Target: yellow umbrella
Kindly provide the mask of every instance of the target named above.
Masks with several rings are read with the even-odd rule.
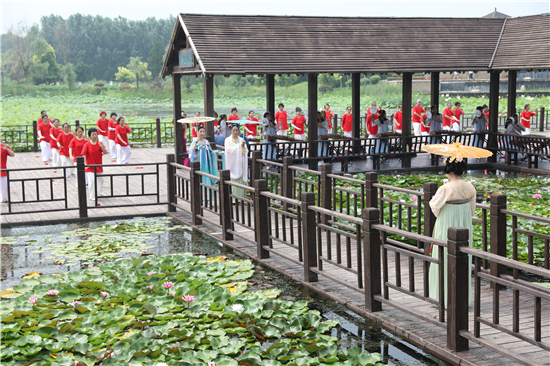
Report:
[[[459,158],[483,158],[488,157],[494,154],[490,151],[485,149],[474,147],[462,145],[459,143],[453,143],[451,144],[435,144],[427,145],[422,148],[426,152],[438,155]]]
[[[217,120],[213,117],[208,117],[204,116],[206,117],[193,117],[178,119],[177,122],[180,123],[198,123],[211,122]]]

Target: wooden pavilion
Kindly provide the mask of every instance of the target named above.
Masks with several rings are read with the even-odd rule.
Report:
[[[431,104],[438,104],[440,73],[456,71],[485,71],[490,73],[489,132],[497,132],[499,81],[501,72],[508,72],[508,114],[515,112],[517,70],[550,70],[550,12],[541,15],[512,18],[379,18],[353,17],[244,16],[179,14],[177,20],[162,70],[162,77],[172,75],[174,95],[174,120],[181,118],[181,75],[201,75],[204,79],[204,115],[214,115],[214,75],[258,75],[266,77],[266,108],[273,113],[275,109],[275,92],[274,75],[279,74],[308,74],[308,111],[316,111],[318,106],[318,73],[344,73],[352,75],[352,92],[353,136],[358,138],[360,133],[360,73],[397,73],[403,76],[403,137],[411,136],[412,92],[412,75],[416,72],[431,73]],[[175,151],[177,158],[183,155],[182,127],[176,123]],[[317,129],[309,125],[309,140],[317,140]],[[497,148],[496,135],[490,134],[488,148]],[[403,155],[402,168],[411,167],[410,156]],[[317,157],[317,145],[311,144],[309,156]],[[207,124],[207,136],[212,137],[214,133],[212,124]],[[317,169],[317,160],[310,160],[310,168]],[[405,143],[401,145],[404,153],[409,144]]]

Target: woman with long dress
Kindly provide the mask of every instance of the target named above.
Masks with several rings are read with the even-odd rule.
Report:
[[[232,125],[231,130],[231,136],[227,137],[225,141],[225,162],[226,168],[230,170],[230,177],[232,181],[243,185],[247,185],[248,179],[248,165],[247,150],[245,140],[239,136],[240,132],[238,125]],[[232,187],[232,193],[237,196],[244,198],[246,198],[246,193],[244,188]]]
[[[486,130],[487,118],[482,112],[483,107],[478,106],[474,113],[474,117],[472,121],[473,130],[474,130],[473,142],[472,146],[482,148],[485,140],[485,134],[482,132]]]
[[[317,112],[317,118],[318,126],[317,124],[318,132],[318,139],[323,141],[318,142],[318,156],[323,158],[328,156],[328,141],[326,141],[326,136],[328,133],[329,125],[326,119],[326,113],[324,110],[320,112]],[[324,159],[321,159],[319,163],[324,165]]]
[[[447,241],[447,232],[449,227],[460,227],[469,229],[469,246],[472,247],[473,236],[472,217],[475,213],[476,197],[476,189],[470,182],[466,182],[461,178],[462,174],[466,172],[467,168],[466,163],[459,158],[450,157],[446,159],[445,164],[444,171],[449,181],[439,188],[434,196],[429,203],[433,213],[437,218],[432,235],[434,238]],[[431,262],[429,274],[429,294],[431,298],[439,300],[439,265]],[[447,305],[447,248],[443,248],[444,252],[444,274],[445,292],[444,296],[445,308]],[[469,304],[472,300],[470,270],[463,276],[468,276],[468,282]],[[439,246],[434,244],[431,252],[432,258],[439,258]],[[470,254],[468,262],[470,265],[472,259]]]
[[[206,132],[204,126],[200,125],[198,128],[198,138],[192,142],[189,149],[190,153],[189,157],[191,162],[198,161],[200,162],[200,169],[201,171],[211,175],[218,175],[217,156],[213,151],[208,140],[205,139]],[[217,181],[211,179],[211,178],[203,176],[202,179],[203,184],[207,184],[213,187],[215,187]]]
[[[262,133],[264,136],[264,144],[265,142],[263,153],[263,160],[276,160],[276,140],[272,136],[277,136],[277,125],[271,116],[270,112],[265,112],[262,121]]]

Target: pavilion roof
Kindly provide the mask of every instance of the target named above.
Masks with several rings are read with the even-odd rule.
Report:
[[[550,69],[550,14],[508,19],[466,18],[403,18],[256,16],[179,14],[162,73],[163,77],[172,73],[247,74],[289,74],[353,72],[481,71],[495,69]],[[187,45],[193,46],[197,67],[189,69],[179,69],[177,52]]]

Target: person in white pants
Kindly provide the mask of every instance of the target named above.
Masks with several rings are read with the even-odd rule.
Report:
[[[118,118],[118,122],[119,126],[116,129],[116,136],[115,140],[117,147],[117,164],[127,164],[131,155],[131,150],[128,139],[127,134],[132,132],[131,128],[125,124],[125,120],[122,116]]]
[[[98,134],[96,128],[91,128],[88,133],[90,140],[84,146],[82,150],[82,156],[84,157],[86,165],[102,165],[102,159],[103,155],[109,153],[102,142],[98,141]],[[101,175],[103,172],[103,166],[97,167],[86,167],[85,170],[89,191],[89,200],[96,200],[96,190],[95,183],[97,180],[97,192],[98,196],[106,196],[103,192],[103,185],[104,179]]]
[[[50,130],[51,126],[47,114],[42,114],[42,120],[38,122],[37,131],[38,135],[41,149],[42,153],[42,160],[46,166],[52,158],[52,154],[50,144]]]
[[[59,126],[60,122],[58,118],[53,120],[53,125],[50,129],[50,145],[52,153],[52,164],[54,167],[58,167],[60,163],[60,153],[59,148],[57,142],[57,138],[60,132]]]
[[[115,139],[116,135],[116,127],[118,126],[117,119],[117,114],[113,111],[110,116],[111,119],[109,120],[108,129],[108,143],[109,151],[111,158],[111,162],[116,162],[117,150]]]
[[[82,126],[78,126],[75,130],[76,136],[71,141],[69,145],[69,154],[70,158],[73,162],[75,167],[77,166],[76,158],[82,156],[82,151],[85,145],[89,140],[84,134],[84,130]],[[75,183],[76,187],[78,187],[78,176]],[[77,168],[74,168],[75,172],[76,172]],[[86,184],[87,186],[87,179]]]
[[[1,167],[2,171],[0,175],[0,202],[8,202],[8,194],[7,173],[5,170],[7,169],[7,160],[8,156],[13,158],[15,155],[8,145],[0,142],[1,150]]]
[[[109,120],[106,119],[106,115],[107,115],[105,111],[101,111],[100,114],[100,118],[96,123],[97,128],[98,132],[98,140],[103,143],[104,146],[109,146],[108,137],[108,132]]]
[[[58,135],[57,141],[60,153],[61,164],[59,165],[62,167],[67,166],[71,166],[72,164],[70,157],[69,147],[72,140],[74,136],[70,131],[70,125],[67,123],[63,123],[63,130]],[[66,173],[66,177],[70,176],[73,169],[63,169]]]
[[[421,134],[422,113],[426,112],[425,111],[422,107],[422,103],[421,99],[418,99],[416,104],[413,108],[412,113],[412,121],[414,133],[415,136],[420,136]]]

